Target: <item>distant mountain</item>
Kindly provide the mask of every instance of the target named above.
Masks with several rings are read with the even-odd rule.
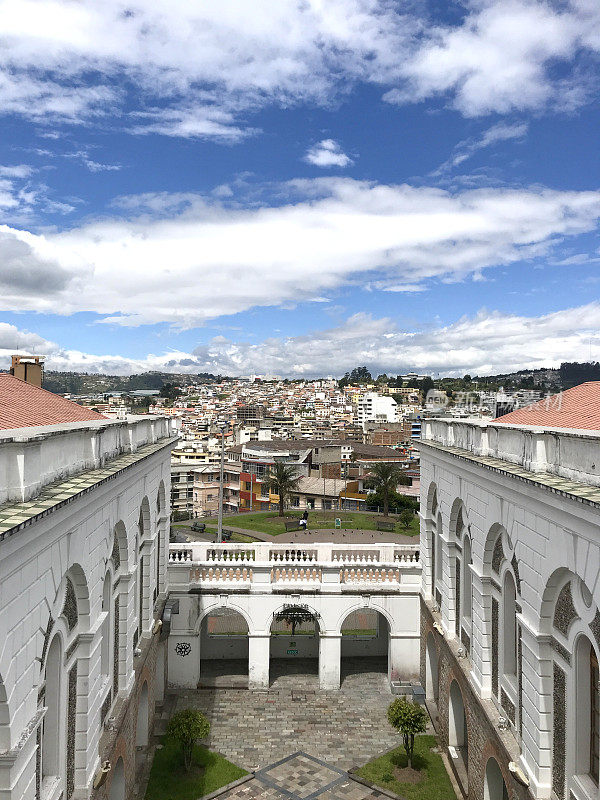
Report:
[[[150,372],[125,376],[69,372],[44,371],[44,387],[53,393],[63,394],[67,393],[76,395],[99,394],[110,392],[125,392],[144,389],[162,389],[164,385],[189,386],[196,384],[220,382],[224,378],[208,373],[184,374],[157,372]]]

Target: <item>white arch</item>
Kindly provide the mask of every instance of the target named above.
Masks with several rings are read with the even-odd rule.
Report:
[[[45,690],[44,699],[47,709],[43,722],[42,737],[41,775],[42,779],[54,779],[64,777],[64,743],[66,736],[64,711],[66,704],[65,688],[64,645],[62,633],[58,630],[53,636],[47,651],[44,669]]]
[[[244,619],[247,625],[249,633],[254,632],[254,628],[251,624],[251,619],[247,611],[238,606],[231,603],[225,605],[217,599],[208,607],[203,609],[199,615],[194,627],[194,633],[198,635],[201,631],[201,626],[203,621],[208,615],[216,610],[221,608],[234,611],[240,614]]]
[[[341,634],[341,629],[344,621],[352,612],[363,610],[371,610],[376,611],[382,615],[388,624],[388,629],[389,633],[394,633],[395,629],[393,625],[393,619],[389,612],[384,608],[376,603],[371,602],[367,607],[362,603],[358,603],[348,609],[343,611],[339,617],[335,629],[336,633]]]

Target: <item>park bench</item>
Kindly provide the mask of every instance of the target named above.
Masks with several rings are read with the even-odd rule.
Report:
[[[299,521],[297,520],[294,520],[290,521],[285,521],[284,526],[285,524],[285,530],[288,531],[295,531],[300,529]]]
[[[395,530],[395,522],[389,521],[377,520],[377,531],[394,532]]]
[[[222,529],[222,540],[225,541],[230,541],[232,536],[232,531],[228,529]]]

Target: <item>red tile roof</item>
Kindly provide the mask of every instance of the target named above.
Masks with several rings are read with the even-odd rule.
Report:
[[[550,397],[497,418],[495,422],[501,423],[578,429],[587,430],[600,430],[600,381],[595,381],[582,384]]]
[[[101,414],[50,392],[27,383],[7,373],[0,373],[0,430],[4,430],[25,427],[51,425],[72,422],[100,420],[105,419]]]

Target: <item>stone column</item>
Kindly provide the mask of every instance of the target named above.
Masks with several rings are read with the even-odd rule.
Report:
[[[548,797],[551,791],[553,758],[553,661],[551,654],[550,638],[532,629],[524,620],[521,614],[517,618],[521,626],[522,658],[522,700],[520,709],[521,721],[521,763],[531,781],[532,794],[536,797]],[[564,770],[565,755],[563,750],[562,754],[556,753],[555,768],[558,768],[560,759]],[[567,733],[562,730],[562,738]]]
[[[471,675],[474,682],[483,698],[490,698],[492,691],[491,630],[491,595],[490,578],[481,574],[474,565],[471,565],[472,583],[472,626],[470,656],[472,667]]]
[[[260,633],[249,633],[248,637],[249,651],[249,689],[268,689],[269,685],[270,632],[262,632]]]
[[[319,638],[319,684],[321,689],[336,690],[340,688],[341,648],[341,633],[322,633]]]
[[[388,677],[391,681],[393,675],[394,679],[403,680],[419,677],[420,649],[419,636],[405,633],[390,633],[389,637],[388,652]]]

